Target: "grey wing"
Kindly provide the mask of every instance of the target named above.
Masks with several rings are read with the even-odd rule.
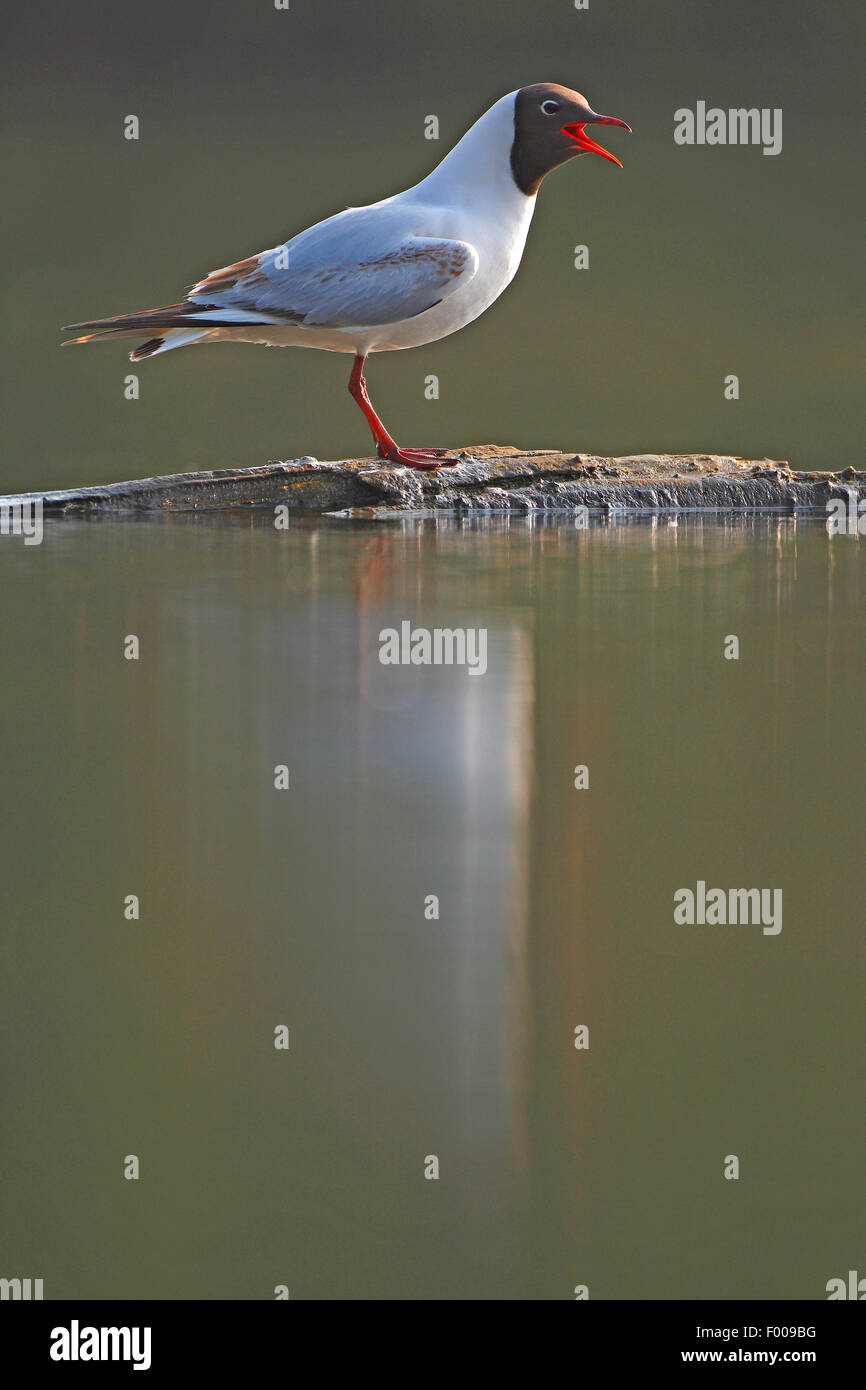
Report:
[[[194,286],[188,301],[220,310],[221,321],[228,322],[228,311],[237,311],[239,321],[285,322],[310,327],[350,328],[383,326],[416,316],[440,302],[474,277],[478,267],[478,251],[467,241],[402,233],[394,217],[351,217],[352,209],[302,233],[287,244],[214,272]]]

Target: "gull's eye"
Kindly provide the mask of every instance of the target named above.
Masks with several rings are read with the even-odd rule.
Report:
[[[552,115],[559,110],[559,103],[553,100],[545,100],[541,105],[541,111],[546,115]]]

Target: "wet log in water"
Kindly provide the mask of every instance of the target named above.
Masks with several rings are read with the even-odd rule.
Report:
[[[571,511],[586,507],[590,513],[690,511],[825,511],[832,498],[849,502],[866,496],[866,472],[805,472],[792,470],[787,463],[716,455],[648,454],[615,458],[498,446],[476,446],[460,451],[459,465],[425,473],[367,459],[327,462],[307,458],[244,469],[187,473],[113,484],[0,498],[4,506],[41,499],[45,513],[104,514],[186,511],[284,505],[291,511],[347,516],[376,516],[392,512]]]

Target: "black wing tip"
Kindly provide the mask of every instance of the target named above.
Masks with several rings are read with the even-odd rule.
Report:
[[[151,339],[132,350],[129,355],[129,360],[135,362],[148,357],[153,354],[165,344],[165,337],[157,337]]]

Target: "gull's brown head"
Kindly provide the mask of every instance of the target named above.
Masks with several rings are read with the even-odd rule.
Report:
[[[630,128],[624,121],[596,113],[580,93],[554,83],[538,83],[520,89],[515,97],[514,136],[511,152],[511,166],[516,185],[528,196],[534,195],[546,174],[573,157],[586,153],[594,153],[621,166],[618,159],[591,139],[587,132],[588,127],[603,125],[619,126],[630,133]]]

